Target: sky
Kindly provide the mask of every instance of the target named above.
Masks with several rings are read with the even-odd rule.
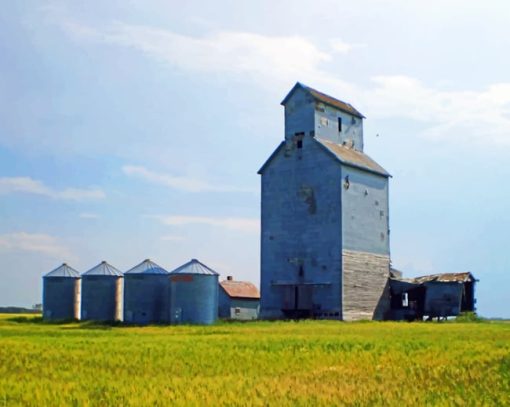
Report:
[[[510,317],[508,290],[510,283],[510,162],[510,48],[509,3],[505,1],[443,1],[411,2],[402,0],[312,1],[96,1],[81,2],[23,0],[1,4],[0,19],[0,305],[30,306],[41,301],[42,276],[65,261],[83,273],[104,259],[124,271],[149,257],[169,271],[194,257],[227,276],[259,283],[260,181],[257,171],[283,138],[283,109],[280,102],[297,80],[350,103],[367,117],[364,123],[365,151],[392,174],[390,188],[391,263],[408,277],[432,273],[471,271],[479,281],[476,294],[479,314],[488,317]]]

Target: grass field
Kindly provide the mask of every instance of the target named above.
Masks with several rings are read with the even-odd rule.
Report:
[[[74,323],[59,325],[41,323],[38,318],[0,315],[0,406],[32,405],[37,406],[77,405],[81,406],[200,405],[387,405],[510,405],[510,323],[341,323],[332,321],[224,323],[208,327],[111,327],[82,323]]]

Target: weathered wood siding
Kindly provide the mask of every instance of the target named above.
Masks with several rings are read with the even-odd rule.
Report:
[[[389,310],[390,305],[389,286],[388,284],[390,256],[371,253],[346,250],[342,250],[343,277],[343,319],[348,321],[364,319],[383,319],[385,315]]]

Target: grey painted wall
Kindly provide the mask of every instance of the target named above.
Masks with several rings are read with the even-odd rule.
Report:
[[[315,136],[324,139],[331,141],[338,144],[348,143],[353,146],[356,150],[363,151],[363,132],[362,119],[351,115],[335,108],[318,102],[315,106],[314,116],[315,126]],[[341,118],[342,122],[341,131],[339,131],[338,118]]]
[[[343,249],[389,255],[390,250],[389,241],[389,221],[388,178],[344,165],[342,165],[342,180],[341,197],[342,203]],[[349,181],[346,189],[346,176]]]
[[[303,132],[308,135],[315,130],[314,113],[315,102],[309,93],[301,88],[297,88],[292,96],[285,105],[285,139],[289,140],[297,133]]]
[[[339,144],[352,142],[352,144],[356,150],[363,151],[363,124],[361,118],[353,116],[334,107],[317,101],[303,88],[297,88],[285,104],[285,139],[290,140],[297,133],[303,132],[307,135],[311,135],[334,142]],[[342,123],[341,130],[339,130],[338,118],[341,118]]]
[[[281,310],[286,301],[292,301],[286,292],[287,288],[277,284],[288,283],[300,284],[307,283],[325,283],[320,287],[313,287],[312,301],[321,312],[328,312],[339,319],[341,311],[341,174],[340,165],[317,144],[309,135],[303,139],[303,149],[298,149],[294,143],[288,143],[288,148],[283,149],[275,156],[262,175],[261,240],[261,318],[278,318],[283,317]],[[303,276],[298,274],[302,266]]]
[[[248,299],[232,298],[226,294],[220,285],[219,290],[219,317],[227,319],[248,320],[257,319],[259,314],[260,304],[260,300],[254,299]]]

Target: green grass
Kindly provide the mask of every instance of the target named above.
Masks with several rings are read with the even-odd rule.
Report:
[[[0,315],[0,406],[23,405],[43,406],[76,405],[82,406],[199,405],[378,405],[510,405],[510,324],[502,322],[462,323],[343,323],[328,321],[228,323],[207,327],[189,326],[167,327],[130,327],[99,325],[87,323],[46,324],[36,317]]]

